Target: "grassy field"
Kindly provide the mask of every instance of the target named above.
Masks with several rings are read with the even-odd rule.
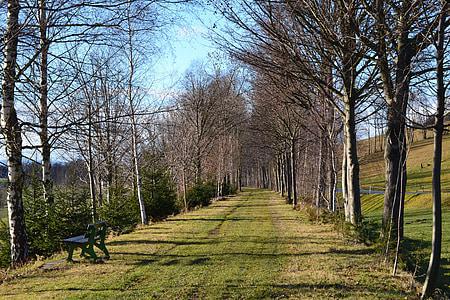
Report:
[[[423,281],[431,248],[432,220],[432,205],[430,192],[423,194],[406,194],[405,211],[405,235],[407,239],[405,243],[407,248],[414,249],[412,255],[416,260],[418,279]],[[407,190],[411,192],[431,190],[433,138],[421,140],[412,144],[408,157],[407,165],[408,171],[408,179]],[[450,136],[444,136],[443,147],[442,176],[441,182],[443,190],[443,242],[442,246],[443,266],[444,272],[441,287],[450,295]],[[377,153],[361,158],[361,183],[364,188],[370,187],[384,189],[384,161],[382,151]],[[383,205],[383,195],[364,195],[362,199],[363,203],[363,215],[377,221],[381,220]]]
[[[424,140],[421,140],[412,144],[408,153],[407,168],[407,176],[408,180],[407,191],[431,191],[432,164],[433,156],[433,138]],[[361,185],[366,188],[370,186],[377,188],[384,188],[384,175],[385,163],[383,157],[383,153],[381,151],[362,157],[360,162],[361,166]],[[445,135],[443,141],[442,174],[441,182],[442,189],[446,190],[446,199],[450,207],[450,135]]]
[[[267,298],[286,299],[334,299],[338,298],[365,299],[403,299],[413,297],[416,291],[408,274],[402,273],[397,277],[392,277],[374,252],[374,248],[347,243],[328,225],[316,225],[309,222],[304,212],[295,211],[272,191],[248,190],[238,196],[217,202],[207,208],[171,218],[163,222],[144,227],[132,233],[109,239],[107,245],[111,253],[111,259],[101,264],[92,264],[84,261],[71,264],[64,262],[63,253],[47,261],[40,261],[28,267],[6,274],[0,287],[1,298],[34,299],[196,299],[256,299]]]

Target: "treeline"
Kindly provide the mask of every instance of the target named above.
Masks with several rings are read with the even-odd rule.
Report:
[[[253,160],[243,171],[246,181],[254,185],[273,188],[283,193],[294,206],[306,200],[331,211],[342,208],[346,221],[358,227],[362,220],[357,132],[371,128],[372,135],[384,135],[385,176],[386,180],[382,226],[382,238],[385,242],[386,255],[393,255],[395,275],[398,255],[402,248],[404,221],[404,206],[407,177],[408,133],[410,128],[434,130],[433,209],[434,215],[433,248],[422,298],[431,295],[439,274],[441,235],[441,206],[440,177],[442,154],[443,119],[446,107],[449,57],[448,52],[448,1],[361,1],[357,0],[267,1],[212,1],[212,5],[228,22],[225,30],[218,34],[216,42],[235,58],[248,65],[254,74],[253,93],[254,109],[251,117],[252,143],[258,154],[251,156]],[[336,201],[337,173],[341,174],[340,190],[343,197],[343,204]]]

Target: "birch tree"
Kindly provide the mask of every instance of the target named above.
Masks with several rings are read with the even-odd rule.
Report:
[[[28,260],[28,248],[24,217],[22,196],[23,182],[22,153],[22,134],[21,125],[18,118],[15,105],[16,68],[18,43],[21,28],[19,21],[20,4],[18,0],[9,0],[7,3],[7,13],[6,30],[4,36],[4,46],[3,51],[4,55],[2,87],[1,127],[6,146],[6,151],[8,158],[8,194],[7,198],[8,210],[8,220],[11,243],[11,262],[13,267],[19,266]]]

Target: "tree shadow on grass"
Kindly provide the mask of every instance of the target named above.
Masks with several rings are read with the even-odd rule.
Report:
[[[395,298],[402,296],[408,296],[405,293],[391,289],[383,288],[385,289],[376,288],[363,285],[357,286],[351,286],[337,283],[307,284],[242,284],[241,282],[235,283],[228,283],[222,284],[209,283],[207,287],[221,287],[226,294],[226,289],[232,289],[232,295],[236,296],[241,295],[240,299],[249,295],[249,292],[256,293],[262,298],[285,298],[289,295],[296,297],[303,294],[313,294],[320,297],[322,291],[329,296],[332,290],[335,296],[342,297],[355,296],[355,293],[365,295],[369,294],[378,296],[381,294]],[[46,294],[53,292],[92,292],[91,297],[96,296],[100,297],[100,295],[95,293],[109,292],[113,291],[118,297],[122,292],[126,292],[126,288],[120,287],[96,288],[87,286],[81,287],[70,286],[63,288],[38,288],[29,292],[33,295],[39,296],[42,292]],[[133,291],[138,293],[147,292],[146,286],[134,286]],[[10,291],[3,296],[16,296],[23,295],[22,291],[18,292]],[[195,285],[187,285],[183,288],[199,288]],[[77,296],[81,297],[81,295],[72,294],[72,296]]]
[[[147,259],[139,260],[134,263],[134,265],[139,266],[144,266],[156,263],[157,264],[164,266],[169,266],[178,265],[182,266],[203,265],[207,264],[210,260],[210,258],[202,256],[184,257],[179,256],[181,257],[171,257],[168,259],[164,257],[159,259]]]
[[[140,260],[135,263],[134,264],[134,265],[139,266],[146,266],[156,262],[158,261],[155,259],[142,259],[144,260]]]
[[[146,240],[142,239],[138,240],[132,240],[112,241],[106,244],[109,246],[120,246],[137,244],[148,245],[153,245],[164,244],[180,246],[201,245],[216,245],[225,243],[230,244],[235,244],[237,245],[243,243],[247,244],[270,245],[309,245],[313,244],[318,245],[322,245],[325,243],[333,245],[335,241],[334,239],[315,239],[298,237],[296,238],[280,238],[278,237],[274,238],[262,239],[255,236],[224,237],[217,237],[211,234],[215,233],[213,228],[208,237],[183,238],[179,240],[168,239],[164,240]],[[362,255],[375,253],[374,248],[354,249],[342,249],[330,248],[329,252],[324,253],[337,254],[349,254],[356,255],[360,254]],[[322,252],[317,254],[323,254]]]
[[[414,274],[417,281],[423,283],[425,279],[428,266],[431,250],[431,242],[427,241],[409,238],[404,238],[402,245],[403,253],[401,253],[401,258],[404,264],[406,269]],[[446,259],[442,259],[441,261],[442,267],[449,262],[445,263]]]
[[[185,221],[190,222],[201,221],[218,222],[226,220],[226,218],[225,217],[221,218],[208,218],[195,217],[191,218],[180,218],[168,219],[164,222],[183,222]]]
[[[202,256],[202,262],[206,261],[213,257],[223,257],[227,256],[236,257],[236,259],[240,259],[242,257],[246,257],[254,259],[275,259],[285,257],[307,256],[324,255],[335,254],[356,255],[360,255],[364,256],[372,253],[373,249],[356,249],[352,250],[346,249],[335,249],[331,248],[329,251],[313,252],[292,253],[288,252],[268,253],[259,253],[233,251],[216,253],[205,253],[200,255],[198,254],[181,254],[163,253],[159,252],[155,253],[133,252],[127,252],[123,251],[117,252],[113,252],[113,254],[122,255],[129,255],[133,256],[150,257],[155,260],[159,260],[172,259],[177,260],[189,258],[194,260]]]
[[[450,260],[446,258],[445,259],[441,259],[441,268],[442,272],[441,275],[440,286],[445,293],[446,295],[450,295]]]
[[[302,291],[301,295],[307,292],[313,292],[319,299],[321,291],[325,291],[328,295],[332,290],[335,298],[343,298],[351,296],[355,297],[355,295],[361,293],[361,295],[374,295],[378,296],[382,295],[394,298],[401,296],[407,296],[408,294],[404,292],[398,290],[394,288],[382,288],[374,286],[362,285],[350,285],[339,283],[324,283],[314,284],[303,283],[299,284],[275,284],[271,286],[276,289],[281,289],[288,292],[288,294],[297,295]]]
[[[331,254],[336,254],[355,255],[370,255],[375,254],[377,250],[375,248],[371,248],[353,249],[337,249],[331,248],[330,251]]]

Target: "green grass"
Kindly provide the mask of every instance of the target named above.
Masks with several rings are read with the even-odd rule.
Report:
[[[431,251],[432,217],[432,211],[427,208],[419,208],[420,201],[414,199],[419,196],[407,195],[405,203],[405,248],[410,254],[409,268],[416,269],[416,277],[419,281],[423,281],[425,277],[428,262]],[[443,272],[440,287],[450,294],[450,210],[448,207],[443,209],[442,219],[443,217],[442,268]],[[383,202],[383,195],[364,195],[362,199],[363,214],[370,219],[375,220],[381,223]]]
[[[247,190],[238,196],[217,202],[207,208],[171,218],[167,221],[143,227],[130,234],[110,238],[107,243],[112,259],[101,264],[92,264],[84,261],[71,264],[61,261],[63,253],[47,261],[40,261],[21,269],[7,272],[0,287],[1,298],[34,299],[115,299],[254,299],[269,298],[316,299],[339,298],[362,299],[403,299],[414,294],[415,290],[411,288],[411,277],[405,273],[393,278],[380,261],[375,249],[361,245],[350,244],[342,239],[330,225],[311,224],[304,212],[294,211],[274,192],[257,190]],[[49,266],[50,261],[56,264]]]

